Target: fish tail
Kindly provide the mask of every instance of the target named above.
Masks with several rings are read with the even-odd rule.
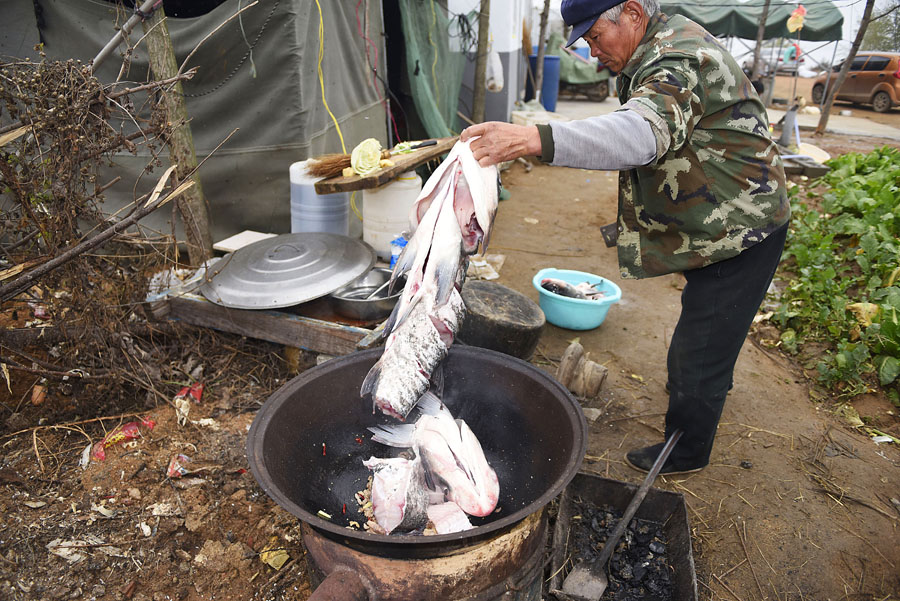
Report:
[[[461,262],[458,258],[454,261],[447,261],[438,265],[435,272],[437,293],[435,299],[435,306],[441,306],[448,302],[451,293],[454,289],[461,269]]]
[[[384,326],[382,330],[382,337],[389,335],[394,329],[397,324],[397,320],[400,308],[402,303],[398,300],[393,309],[387,320],[384,322]]]
[[[449,413],[449,411],[440,399],[432,391],[426,391],[419,400],[417,404],[417,407],[421,413],[428,415],[437,415],[443,412]]]
[[[415,424],[398,424],[400,425],[380,426],[369,427],[368,429],[372,434],[372,440],[388,446],[406,448],[412,447],[415,428]]]
[[[398,279],[405,274],[409,272],[413,265],[417,254],[417,238],[413,235],[403,249],[391,274],[388,289],[392,293]]]
[[[380,379],[381,373],[381,361],[379,360],[369,371],[363,381],[360,391],[360,396],[364,397],[367,395],[371,395],[373,400],[373,412],[374,410],[374,406],[375,396],[374,391]]]

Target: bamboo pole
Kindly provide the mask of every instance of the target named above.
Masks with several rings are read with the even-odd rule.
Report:
[[[187,178],[196,183],[176,202],[182,218],[187,242],[189,260],[192,265],[199,265],[212,256],[212,245],[206,201],[198,177],[189,175],[197,168],[197,160],[187,111],[183,96],[182,85],[180,80],[163,93],[169,123],[173,124],[173,131],[168,141],[171,163],[178,165],[176,180],[179,184]],[[179,73],[162,4],[143,22],[151,68],[157,80],[170,78]]]
[[[96,56],[92,62],[92,69],[96,70],[97,67],[112,53],[142,18],[153,10],[153,5],[159,0],[146,0],[125,23],[121,28]]]

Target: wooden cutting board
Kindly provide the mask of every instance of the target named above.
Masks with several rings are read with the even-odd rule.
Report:
[[[360,176],[356,175],[348,177],[340,176],[319,181],[315,185],[315,189],[318,194],[328,194],[375,188],[388,183],[400,175],[447,153],[459,138],[457,136],[438,139],[437,144],[419,149],[407,154],[399,154],[392,156],[390,160],[394,162],[393,166],[387,167],[367,176]]]

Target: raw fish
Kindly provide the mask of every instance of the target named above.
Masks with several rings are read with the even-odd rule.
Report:
[[[375,521],[389,534],[395,531],[406,532],[424,529],[428,518],[426,511],[428,499],[421,462],[418,457],[410,460],[403,457],[387,458],[372,457],[362,463],[373,471],[372,500]]]
[[[551,278],[544,278],[541,282],[541,287],[553,293],[566,297],[585,300],[597,300],[605,295],[596,289],[597,284],[592,284],[584,282],[574,286],[562,280]]]
[[[426,182],[410,213],[410,219],[416,230],[399,257],[391,277],[392,285],[402,274],[408,277],[403,292],[385,326],[384,333],[387,338],[383,355],[367,375],[361,387],[361,396],[372,395],[373,406],[394,417],[405,419],[421,395],[427,390],[432,373],[446,355],[463,318],[465,309],[458,291],[465,276],[468,255],[486,249],[497,208],[497,167],[481,167],[472,154],[468,143],[456,142],[447,157]]]
[[[446,407],[431,392],[426,392],[419,401],[418,407],[423,415],[413,424],[370,427],[374,440],[390,446],[412,448],[421,461],[426,473],[426,482],[434,483],[433,489],[444,491],[446,500],[456,503],[465,513],[475,516],[486,516],[494,510],[499,498],[499,482],[496,474],[487,461],[480,443],[464,421],[455,419]]]
[[[437,534],[448,534],[462,531],[474,528],[465,513],[454,502],[446,502],[441,504],[429,505],[426,510],[429,521],[433,524]]]

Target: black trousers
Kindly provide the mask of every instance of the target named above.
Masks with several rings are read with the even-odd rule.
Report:
[[[782,254],[788,227],[787,223],[761,242],[741,252],[738,256],[701,268],[684,272],[687,281],[681,295],[682,311],[670,344],[667,361],[670,395],[666,421],[666,438],[677,428],[683,429],[683,435],[672,452],[671,461],[678,464],[703,466],[708,463],[721,413],[732,381],[734,366],[753,319],[764,298]]]

